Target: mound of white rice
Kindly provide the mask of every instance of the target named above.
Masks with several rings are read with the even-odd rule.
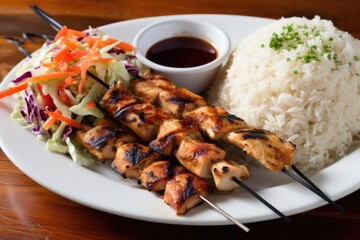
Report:
[[[219,104],[232,113],[242,118],[251,126],[263,128],[271,131],[286,140],[292,141],[297,147],[297,152],[294,163],[304,171],[320,169],[345,155],[354,140],[354,135],[360,132],[360,40],[354,39],[351,35],[336,28],[331,21],[323,20],[317,16],[313,19],[299,18],[283,18],[255,32],[248,37],[238,46],[221,77],[211,87],[208,93],[208,101],[213,104]]]

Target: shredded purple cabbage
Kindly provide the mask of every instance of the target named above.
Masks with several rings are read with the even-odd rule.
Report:
[[[131,63],[130,63],[126,61],[122,61],[123,65],[124,63],[125,69],[130,73],[128,74],[135,75],[137,76],[139,73],[140,72],[138,68]]]
[[[32,73],[29,71],[27,71],[20,76],[14,80],[11,81],[15,84],[18,84],[22,82],[26,79],[30,77],[32,77]]]
[[[63,134],[61,139],[62,141],[66,141],[66,140],[72,132],[72,130],[73,130],[71,126],[67,125],[66,125],[64,129]]]
[[[35,125],[32,130],[33,134],[41,134],[45,133],[41,131],[41,124],[40,126],[41,121],[46,121],[47,117],[48,118],[43,109],[40,109],[36,104],[34,93],[30,90],[29,89],[25,90],[25,96],[24,98],[25,102],[24,107],[20,109],[20,113],[21,115],[28,124],[33,124]]]
[[[125,59],[129,61],[137,58],[136,57],[135,55],[127,54]]]
[[[44,133],[41,127],[42,126],[37,125],[32,128],[32,133],[36,135],[43,135]]]
[[[55,48],[51,50],[51,52],[55,52],[61,49],[61,46],[59,46],[55,47]]]
[[[114,48],[110,49],[107,53],[112,54],[110,53],[115,53],[117,55],[123,54],[126,52],[124,50],[116,48]]]

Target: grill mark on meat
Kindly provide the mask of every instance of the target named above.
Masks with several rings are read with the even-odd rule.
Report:
[[[246,131],[247,130],[243,131],[238,131],[241,132],[246,132],[241,137],[242,140],[255,139],[259,139],[268,140],[267,136],[265,134],[267,133],[263,130],[257,129],[252,129],[254,130]]]
[[[184,118],[181,122],[182,126],[181,128],[191,129],[194,128],[198,129],[198,126],[192,119],[188,118]]]
[[[149,151],[141,151],[141,149],[137,146],[136,145],[130,149],[126,150],[124,158],[124,160],[129,161],[133,166],[137,165],[139,161],[143,159],[147,156],[151,154],[151,150]]]
[[[173,177],[174,175],[175,177],[176,170],[174,165],[169,162],[166,165],[166,171],[165,169],[166,177],[169,179]]]
[[[129,93],[126,89],[122,88],[117,88],[117,86],[114,86],[110,92],[109,97],[105,99],[104,99],[107,103],[104,104],[115,104],[124,99],[129,98]],[[137,101],[139,101],[139,99],[137,98],[133,98]]]
[[[239,121],[244,122],[244,120],[232,114],[225,114],[227,115],[218,116],[219,119],[224,119],[230,123],[233,124],[237,122],[235,121]]]
[[[107,136],[109,135],[102,135],[97,138],[93,138],[87,142],[97,150],[99,151],[106,146],[107,141],[109,137]]]
[[[108,100],[109,104],[116,104],[119,100],[121,95],[121,91],[118,89],[111,91],[110,96]]]
[[[182,96],[178,94],[179,95],[173,95],[168,98],[169,102],[171,102],[180,106],[184,106],[188,103],[192,103],[194,100],[193,98],[186,96]]]
[[[126,105],[115,113],[114,116],[115,119],[119,119],[123,121],[130,122],[136,121],[135,120],[134,118],[128,119],[127,118],[127,114],[130,113],[136,114],[138,117],[139,121],[138,125],[144,123],[145,119],[145,113],[143,112],[135,111],[133,110],[134,106],[138,104],[140,102],[135,102]]]
[[[138,125],[141,125],[145,120],[145,113],[143,112],[135,112],[135,113],[138,117],[139,118],[139,122]]]
[[[107,141],[110,139],[112,139],[114,140],[119,137],[123,134],[123,132],[118,130],[111,127],[104,127],[103,130],[107,130],[108,131],[107,134],[99,134],[99,137],[94,137],[89,140],[88,143],[89,144],[97,150],[99,151],[107,145]]]
[[[223,166],[221,170],[223,174],[227,174],[225,173],[229,172],[229,167],[225,166]]]
[[[185,186],[185,190],[184,192],[180,198],[180,202],[185,202],[186,200],[187,199],[192,196],[196,194],[196,190],[194,188],[193,184],[193,180],[189,177],[186,178]]]
[[[161,155],[163,155],[163,151],[168,145],[172,143],[172,142],[175,138],[175,135],[173,134],[169,134],[171,135],[167,135],[159,139],[159,144],[156,144],[150,143],[149,146],[151,150]]]
[[[145,186],[147,190],[148,188],[149,192],[153,187],[159,178],[160,177],[155,177],[155,176],[153,171],[152,171],[147,174],[148,178],[152,179],[154,181],[148,182],[146,182]],[[139,184],[141,184],[141,182],[139,179]]]
[[[179,171],[176,168],[171,162],[167,162],[165,166],[165,177],[168,181],[169,180],[175,176]],[[150,182],[146,182],[146,189],[152,189],[155,184],[156,184],[159,179],[159,177],[155,176],[154,172],[152,171],[151,171],[147,173],[148,178],[153,180]],[[140,183],[141,185],[141,180]]]
[[[209,152],[210,148],[206,146],[207,147],[202,147],[198,149],[195,150],[194,154],[193,159],[196,159],[205,154]]]

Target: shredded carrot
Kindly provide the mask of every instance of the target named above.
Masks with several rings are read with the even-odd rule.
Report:
[[[86,57],[89,61],[89,59],[93,59],[100,58],[101,56],[100,52],[96,49],[93,49]],[[92,45],[95,46],[95,45],[96,44]]]
[[[65,83],[66,85],[65,81],[64,81],[60,83],[58,87],[58,93],[60,100],[68,106],[71,107],[73,104],[69,98],[65,91]]]
[[[79,71],[72,71],[70,72],[56,72],[48,73],[43,75],[31,77],[26,81],[30,82],[40,82],[49,80],[59,78],[63,78],[79,74]]]
[[[72,29],[68,29],[67,33],[71,36],[80,37],[85,37],[86,35],[86,33]]]
[[[74,66],[70,66],[67,68],[67,72],[72,73],[74,73],[69,76],[73,76],[79,74],[81,71],[80,67],[76,65],[72,65]]]
[[[36,83],[53,79],[59,78],[63,78],[76,75],[79,74],[80,70],[79,68],[75,68],[74,71],[66,72],[54,72],[38,76],[30,77],[25,81],[20,84],[2,91],[0,91],[0,99],[9,96],[26,89],[28,87],[28,83],[33,82],[31,83]]]
[[[89,60],[87,60],[83,62],[80,66],[81,71],[80,76],[80,80],[78,90],[81,95],[82,91],[82,90],[85,84],[87,71],[90,66],[93,65],[93,61]]]
[[[72,40],[73,39],[68,38],[64,38],[62,41],[62,45],[63,44],[69,48],[71,50],[76,50],[77,46]]]
[[[55,124],[58,119],[57,118],[53,116],[49,116],[49,118],[45,121],[43,125],[42,124],[43,129],[47,131],[48,130]],[[61,111],[57,109],[56,109],[55,113],[61,114]]]
[[[98,58],[97,61],[103,63],[109,63],[115,60],[116,59],[110,58]]]
[[[93,37],[88,37],[82,40],[87,43],[89,46],[90,47],[92,47],[97,39]]]
[[[11,87],[5,90],[1,91],[0,92],[0,99],[14,94],[21,91],[26,89],[28,86],[28,82],[26,81],[22,83],[13,87]]]
[[[121,42],[116,45],[116,47],[117,47],[126,51],[133,51],[134,47],[130,44],[125,42]],[[113,44],[119,41],[120,40],[112,39],[114,38],[109,38],[103,41],[102,42],[101,47],[104,47],[108,45]]]
[[[101,39],[97,39],[93,44],[91,47],[90,51],[93,52],[91,51],[95,51],[99,48],[102,48],[100,47]]]
[[[56,119],[65,123],[71,126],[76,128],[81,129],[83,128],[83,125],[73,119],[70,118],[62,115],[62,114],[54,112],[48,111],[44,111],[48,116],[56,118]]]
[[[118,48],[122,49],[126,51],[129,51],[130,52],[134,50],[134,47],[130,44],[126,42],[121,42],[115,46],[120,47]]]
[[[64,80],[66,88],[67,87],[72,86],[74,83],[74,79],[71,77],[69,77]]]
[[[90,48],[91,47],[99,40],[100,40],[97,44],[98,44],[97,46],[98,48],[102,48],[111,44],[118,42],[118,40],[111,38],[105,39],[107,40],[102,40],[103,39],[92,37],[88,37],[90,38],[85,38],[84,41],[89,44]],[[126,51],[133,51],[134,49],[134,48],[131,44],[124,42],[120,42],[115,46]]]
[[[60,49],[54,54],[53,58],[55,62],[58,62],[64,58],[69,54],[69,49],[68,47],[64,47]]]
[[[85,107],[88,109],[94,109],[96,107],[96,103],[92,101],[93,102],[89,102],[85,104]]]
[[[52,62],[45,62],[42,60],[41,59],[40,64],[45,67],[49,67],[53,66],[54,63]]]
[[[75,60],[85,56],[90,53],[89,52],[88,50],[76,50],[78,51],[74,51],[70,52],[70,56],[71,55],[73,60]]]
[[[68,30],[69,29],[65,26],[63,26],[59,31],[56,36],[55,35],[54,41],[56,41],[67,34]]]

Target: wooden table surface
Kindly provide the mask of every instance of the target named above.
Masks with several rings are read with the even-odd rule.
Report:
[[[162,238],[185,239],[249,239],[360,239],[360,194],[359,190],[337,201],[346,208],[346,215],[341,215],[328,205],[303,213],[291,217],[292,223],[288,224],[280,220],[276,220],[247,224],[251,229],[250,233],[243,232],[233,225],[221,226],[183,226],[154,223],[130,219],[98,211],[81,205],[59,196],[36,183],[17,169],[2,151],[0,151],[0,239],[158,239]],[[54,34],[53,30],[31,11],[28,5],[33,3],[37,5],[61,22],[75,29],[85,29],[90,25],[94,27],[113,22],[145,17],[176,14],[199,13],[209,13],[247,15],[262,17],[276,18],[294,16],[305,16],[311,18],[315,15],[319,15],[323,18],[331,19],[338,28],[349,32],[354,36],[360,39],[360,1],[356,0],[350,1],[325,1],[314,0],[296,1],[275,0],[271,1],[261,0],[189,0],[175,1],[157,0],[153,1],[107,0],[100,1],[96,0],[52,1],[41,0],[37,1],[16,0],[8,1],[0,0],[0,79],[4,78],[9,71],[23,58],[14,45],[3,40],[5,36],[20,37],[23,32],[39,32]],[[25,43],[25,47],[30,51],[36,50],[40,44]]]

